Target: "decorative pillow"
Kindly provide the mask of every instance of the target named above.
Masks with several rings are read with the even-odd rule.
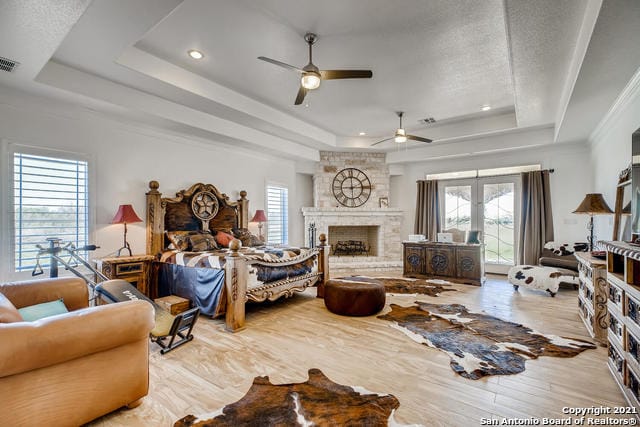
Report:
[[[253,234],[251,234],[250,237],[251,238],[249,247],[250,246],[264,246],[265,244],[265,242],[258,237]]]
[[[44,318],[60,314],[69,313],[62,299],[34,305],[17,309],[24,321],[35,321]]]
[[[167,231],[166,235],[168,239],[177,251],[185,251],[189,249],[190,245],[189,235],[194,232],[190,231]]]
[[[23,321],[23,319],[18,311],[8,298],[7,299],[4,295],[0,293],[0,323],[10,323]]]
[[[585,243],[574,243],[570,244],[566,243],[558,243],[553,241],[549,241],[544,245],[544,249],[551,250],[555,255],[562,256],[566,256],[574,254],[574,252],[580,252],[588,250],[588,245]]]
[[[215,235],[215,239],[218,244],[223,247],[229,247],[229,243],[234,239],[234,236],[225,232],[221,231],[218,231]]]
[[[209,233],[203,232],[195,232],[188,237],[190,244],[191,250],[195,252],[210,251],[210,250],[219,249],[214,236]]]
[[[265,244],[258,237],[253,235],[248,229],[244,228],[242,229],[233,229],[233,235],[242,242],[242,246],[245,247],[261,246]]]

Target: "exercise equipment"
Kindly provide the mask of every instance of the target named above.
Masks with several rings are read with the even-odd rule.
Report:
[[[104,281],[98,284],[95,289],[98,294],[106,301],[112,303],[121,302],[131,300],[143,300],[149,302],[154,307],[156,324],[154,328],[151,332],[151,340],[162,347],[161,354],[165,354],[170,351],[192,340],[193,339],[192,330],[198,318],[200,311],[200,307],[195,307],[177,315],[173,315],[156,303],[148,298],[129,283],[123,280],[116,279]]]
[[[199,307],[193,308],[177,315],[172,315],[165,309],[141,293],[127,281],[116,279],[110,279],[95,268],[78,254],[78,252],[96,250],[98,246],[88,245],[77,248],[72,242],[62,245],[62,239],[53,237],[46,239],[50,246],[35,245],[39,250],[36,256],[36,264],[32,272],[32,276],[45,274],[40,262],[41,256],[49,255],[49,277],[58,277],[59,268],[60,264],[77,276],[85,280],[91,291],[90,301],[95,301],[97,292],[105,302],[112,303],[134,300],[144,300],[151,304],[155,311],[155,326],[150,335],[151,340],[161,347],[161,354],[164,354],[193,339],[192,330],[198,318],[200,311]],[[82,265],[90,271],[87,275],[78,268]]]

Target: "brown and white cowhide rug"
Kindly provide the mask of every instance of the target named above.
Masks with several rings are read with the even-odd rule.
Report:
[[[253,378],[253,383],[246,395],[236,402],[228,405],[213,413],[197,417],[190,414],[174,423],[174,427],[201,426],[306,426],[325,425],[400,426],[393,418],[394,411],[400,406],[399,402],[393,395],[372,393],[360,387],[349,387],[332,382],[318,369],[309,369],[309,381],[299,383],[273,385],[267,376]]]
[[[497,375],[514,374],[524,371],[526,359],[535,359],[541,356],[572,357],[587,349],[597,348],[594,344],[583,340],[541,334],[527,327],[484,314],[469,312],[465,306],[458,304],[433,304],[417,301],[415,306],[405,307],[391,304],[392,311],[377,318],[392,321],[394,326],[419,343],[442,350],[451,357],[450,367],[463,377],[475,380],[488,375]]]
[[[421,294],[436,297],[442,292],[453,291],[457,290],[450,288],[446,288],[442,285],[451,285],[452,283],[447,281],[436,279],[423,279],[407,278],[385,277],[352,276],[338,278],[334,280],[358,281],[363,282],[374,282],[384,284],[386,293],[409,294]]]

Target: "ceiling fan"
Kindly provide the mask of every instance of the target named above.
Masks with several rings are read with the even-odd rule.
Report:
[[[389,138],[384,139],[373,144],[370,146],[374,146],[383,142],[388,141],[392,139],[397,143],[403,143],[408,141],[406,140],[411,140],[423,142],[427,143],[431,143],[432,141],[431,139],[425,138],[418,136],[407,134],[406,133],[402,123],[403,112],[399,111],[400,112],[396,112],[400,122],[399,127],[396,131],[394,136]]]
[[[372,70],[319,70],[317,66],[312,63],[312,47],[318,38],[316,34],[308,33],[303,36],[309,47],[309,63],[301,69],[283,62],[262,56],[258,57],[259,59],[301,74],[301,84],[294,103],[296,105],[300,105],[303,101],[308,91],[316,89],[320,86],[321,80],[361,78],[372,78]]]

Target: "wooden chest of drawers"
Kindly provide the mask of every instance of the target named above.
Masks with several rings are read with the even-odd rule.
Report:
[[[153,287],[149,286],[151,266],[154,257],[150,255],[135,255],[133,256],[108,257],[95,260],[96,267],[99,271],[110,279],[120,279],[128,281],[140,291],[147,296],[153,298],[155,293]]]
[[[579,275],[579,285],[578,300],[579,314],[591,336],[603,345],[607,345],[607,330],[609,325],[608,320],[607,300],[609,295],[606,278],[606,261],[592,257],[590,253],[582,252],[576,252],[575,255],[578,261]]]
[[[407,277],[428,278],[437,278],[462,283],[480,285],[485,281],[484,273],[483,246],[478,244],[445,243],[427,242],[405,242],[403,244],[403,275]]]

